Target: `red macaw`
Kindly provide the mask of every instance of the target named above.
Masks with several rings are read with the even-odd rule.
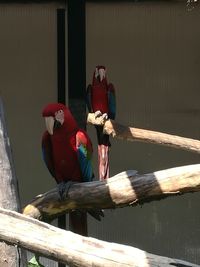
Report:
[[[66,186],[68,190],[72,182],[90,182],[94,178],[92,167],[92,153],[93,151],[92,144],[89,137],[85,131],[79,128],[69,109],[65,105],[58,103],[53,103],[47,105],[43,110],[42,114],[45,119],[47,131],[44,132],[42,139],[42,145],[43,157],[47,167],[51,174],[59,185],[59,191],[61,195],[61,200],[63,197],[62,193],[66,191]],[[93,212],[87,211],[97,219],[100,220],[100,216],[103,216],[102,211],[94,214]]]
[[[88,85],[87,90],[87,104],[89,112],[94,112],[97,117],[102,115],[106,118],[115,119],[116,110],[116,106],[115,89],[113,84],[107,82],[106,73],[106,68],[103,66],[96,66],[96,68],[93,75],[93,79],[92,84]],[[102,180],[109,178],[109,149],[110,145],[109,136],[103,133],[103,126],[95,126],[97,131],[98,147],[99,169],[99,179]]]

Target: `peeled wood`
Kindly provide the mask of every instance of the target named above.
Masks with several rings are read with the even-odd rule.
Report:
[[[103,208],[101,209],[116,208],[134,205],[159,199],[172,195],[198,191],[200,191],[200,164],[192,165],[174,168],[147,174],[140,175],[133,171],[130,170],[119,174],[106,180],[75,184],[70,187],[68,194],[68,198],[64,202],[60,202],[57,187],[44,194],[38,196],[24,208],[23,213],[37,219],[44,220],[51,220],[63,213],[67,213],[72,209],[80,209]]]
[[[115,138],[128,140],[129,141],[138,141],[157,144],[172,147],[189,151],[197,153],[200,153],[200,141],[194,139],[182,137],[174,135],[167,134],[159,132],[142,129],[125,126],[118,123],[112,120],[104,120],[100,117],[95,119],[95,117],[93,113],[89,113],[87,118],[87,122],[92,124],[99,125],[104,125],[104,132],[109,135],[110,135]]]
[[[11,151],[9,139],[6,127],[5,118],[2,100],[0,98],[0,176],[1,180],[0,193],[0,207],[16,211],[20,211],[20,203],[19,199],[18,190],[17,178],[16,178],[13,164]],[[20,265],[19,260],[21,260],[21,266],[26,266],[25,261],[26,259],[25,252],[21,253],[17,248],[8,245],[4,243],[0,243],[0,266],[5,267],[16,267]]]
[[[71,232],[60,229],[50,225],[22,215],[18,213],[2,209],[0,209],[0,239],[12,244],[25,248],[31,251],[72,266],[81,267],[126,267],[130,266],[133,267],[143,267],[158,266],[169,267],[173,266],[196,267],[199,266],[185,261],[154,255],[130,246],[127,246],[103,241],[92,238],[84,237]]]

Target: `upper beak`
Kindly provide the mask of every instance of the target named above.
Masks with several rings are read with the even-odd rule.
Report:
[[[54,124],[54,120],[55,121],[53,117],[46,117],[45,120],[46,127],[49,134],[52,135],[53,135]]]
[[[105,76],[105,70],[103,69],[99,69],[100,82],[101,81],[102,81]]]

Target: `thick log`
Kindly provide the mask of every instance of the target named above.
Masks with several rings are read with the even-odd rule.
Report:
[[[199,191],[200,189],[200,164],[192,165],[174,168],[147,174],[142,175],[136,174],[136,171],[130,171],[123,172],[115,176],[103,181],[96,181],[92,182],[75,184],[70,187],[67,197],[67,199],[61,202],[59,196],[57,188],[55,188],[44,194],[38,196],[24,208],[23,213],[37,219],[44,220],[50,220],[62,214],[74,209],[89,209],[100,208],[104,209],[121,207],[140,204],[146,202],[159,199],[177,194]]]
[[[70,266],[83,267],[109,267],[113,266],[118,267],[128,266],[135,267],[143,267],[158,266],[169,267],[173,266],[192,267],[200,266],[185,261],[154,255],[133,247],[102,241],[92,238],[84,237],[74,233],[60,229],[50,225],[22,215],[18,213],[2,209],[0,209],[0,240],[25,248],[33,252],[37,253],[66,264]]]
[[[12,157],[11,149],[8,135],[6,127],[4,112],[2,100],[0,98],[0,172],[1,176],[0,199],[0,207],[16,211],[20,211],[20,203],[19,199],[17,179],[15,175],[14,167]],[[25,266],[25,254],[23,251],[23,261],[22,259],[22,255],[16,247],[10,246],[4,243],[0,243],[0,266],[8,267]],[[19,264],[21,260],[21,266]]]
[[[95,118],[95,117],[93,113],[89,113],[87,118],[87,122],[93,124],[100,125],[104,125],[104,132],[109,135],[110,135],[114,138],[123,139],[129,141],[137,141],[156,144],[172,147],[189,151],[197,153],[200,153],[200,141],[198,140],[178,136],[164,133],[160,132],[130,127],[122,125],[112,120],[105,120],[101,118],[103,117]]]

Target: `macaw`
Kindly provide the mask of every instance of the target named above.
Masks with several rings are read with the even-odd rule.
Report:
[[[87,88],[87,105],[89,112],[95,113],[95,117],[102,116],[106,119],[115,119],[116,111],[116,104],[115,89],[112,83],[107,83],[106,72],[106,68],[103,66],[96,66],[93,76],[93,80],[91,85],[90,83]],[[109,135],[103,133],[103,126],[95,126],[97,132],[98,148],[99,173],[99,179],[102,180],[109,178],[109,148],[110,146]]]
[[[60,103],[53,103],[46,105],[42,112],[42,115],[45,119],[46,127],[47,129],[44,133],[42,139],[42,146],[43,158],[48,169],[51,174],[55,179],[59,186],[59,190],[62,200],[63,195],[73,182],[88,182],[92,181],[94,177],[92,167],[92,153],[93,151],[92,144],[89,137],[86,132],[78,127],[77,123],[71,113],[69,109],[64,105]],[[97,210],[99,212],[88,211],[92,216],[99,220],[100,220],[103,215],[102,211]]]

